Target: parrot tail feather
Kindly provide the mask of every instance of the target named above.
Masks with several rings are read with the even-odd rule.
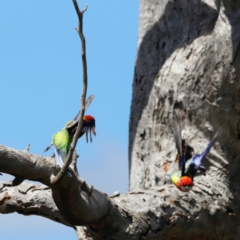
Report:
[[[60,150],[59,150],[55,148],[55,159],[57,164],[57,166],[58,164],[61,169],[63,165],[63,161],[61,155]]]

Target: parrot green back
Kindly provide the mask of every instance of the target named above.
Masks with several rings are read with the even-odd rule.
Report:
[[[176,185],[179,180],[181,176],[181,172],[179,171],[175,171],[177,172],[172,173],[170,176],[171,179],[174,184]]]
[[[52,136],[54,137],[52,139],[53,143],[57,149],[66,153],[68,153],[69,147],[71,143],[72,139],[69,135],[68,131],[66,129],[63,129]]]

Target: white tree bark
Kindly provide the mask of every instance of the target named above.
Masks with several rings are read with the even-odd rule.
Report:
[[[16,176],[15,182],[0,185],[0,213],[10,213],[15,211],[24,214],[40,215],[74,228],[79,239],[195,239],[239,239],[240,191],[240,163],[240,94],[240,3],[229,0],[190,1],[186,0],[169,1],[165,0],[141,0],[140,5],[138,50],[135,71],[130,121],[129,156],[130,168],[130,188],[127,194],[111,198],[95,189],[91,191],[75,173],[71,177],[67,174],[60,182],[54,185],[50,180],[52,174],[56,175],[59,170],[52,159],[0,146],[0,171]],[[175,161],[176,151],[173,135],[173,117],[174,111],[180,116],[184,139],[193,147],[196,153],[201,152],[219,127],[226,122],[222,139],[217,142],[204,163],[204,169],[195,177],[193,189],[188,193],[180,192],[168,179],[166,174],[175,171],[178,165]],[[21,183],[25,178],[43,183],[46,186]]]
[[[240,87],[239,74],[240,24],[240,4],[233,1],[174,1],[142,0],[140,6],[140,16],[138,50],[133,87],[133,95],[130,120],[130,138],[129,147],[130,169],[130,190],[158,188],[168,184],[166,174],[177,170],[177,163],[175,163],[176,151],[173,135],[173,116],[175,111],[180,116],[183,132],[183,136],[194,149],[196,154],[203,151],[210,139],[223,123],[227,122],[223,136],[211,151],[204,165],[206,171],[195,178],[195,185],[189,194],[184,194],[176,190],[176,196],[170,194],[175,204],[176,209],[180,208],[185,217],[185,233],[176,230],[175,237],[191,239],[238,239],[239,216],[239,177],[240,143],[239,139],[240,127],[239,115],[240,105],[239,91]],[[172,201],[165,195],[165,205]],[[179,222],[174,228],[179,228]],[[196,226],[202,223],[202,228]],[[226,229],[232,229],[227,234]],[[162,197],[167,193],[162,192]]]
[[[0,212],[4,214],[5,213],[10,213],[17,212],[24,215],[37,215],[42,216],[71,227],[75,227],[67,223],[62,217],[60,213],[53,200],[51,193],[51,189],[44,185],[38,185],[23,183],[21,185],[13,187],[11,186],[6,186],[6,183],[1,182],[0,189]]]

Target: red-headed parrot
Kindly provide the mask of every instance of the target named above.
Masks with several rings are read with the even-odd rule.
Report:
[[[193,186],[193,178],[205,159],[207,155],[216,141],[218,137],[222,131],[222,128],[220,128],[209,143],[206,149],[200,154],[195,155],[189,165],[186,171],[185,172],[186,158],[183,143],[181,136],[181,130],[179,125],[176,121],[175,123],[174,130],[174,136],[179,155],[180,155],[179,162],[179,170],[181,171],[177,171],[171,174],[170,177],[172,181],[177,187],[180,191],[186,192],[190,191]]]
[[[55,147],[55,158],[57,163],[61,168],[67,157],[69,148],[77,128],[79,116],[79,113],[76,118],[74,120],[67,122],[67,123],[64,128],[55,134],[53,136],[52,140],[53,144]],[[92,140],[92,132],[95,136],[96,135],[95,128],[95,118],[89,115],[85,115],[83,119],[83,126],[79,137],[83,136],[84,133],[86,133],[86,137],[88,142],[88,134],[89,132],[91,142]]]
[[[80,116],[80,111],[77,116],[72,120],[66,123],[65,127],[61,130],[53,135],[52,139],[52,143],[51,145],[47,147],[45,151],[48,151],[51,147],[53,144],[55,147],[55,158],[57,163],[61,168],[67,157],[70,145],[71,145],[73,138],[77,128]],[[92,132],[95,136],[96,135],[95,128],[95,119],[91,115],[87,115],[83,117],[83,125],[80,134],[79,138],[82,137],[86,132],[86,137],[88,143],[88,133],[90,136],[90,141],[92,141]],[[94,98],[94,95],[92,95],[86,100],[85,105],[85,112]]]

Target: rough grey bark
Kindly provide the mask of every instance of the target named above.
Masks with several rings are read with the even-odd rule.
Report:
[[[44,185],[31,184],[23,183],[21,185],[13,187],[9,186],[5,183],[1,182],[0,185],[0,212],[4,214],[5,213],[11,213],[16,212],[25,215],[37,215],[45,217],[68,226],[74,227],[66,222],[62,217],[60,213],[53,200],[50,188]]]
[[[54,201],[63,219],[71,226],[81,226],[83,225],[90,226],[93,232],[99,237],[113,232],[120,228],[124,228],[128,225],[129,220],[124,211],[113,202],[106,194],[102,193],[95,189],[93,189],[89,192],[87,185],[75,172],[71,171],[71,174],[66,174],[58,183],[54,184],[51,183],[52,175],[56,175],[60,168],[55,164],[55,160],[53,159],[31,154],[25,151],[20,151],[1,146],[0,147],[0,171],[6,173],[10,174],[21,180],[27,179],[41,182],[42,183],[51,188],[52,196],[52,201]],[[5,194],[0,201],[2,205],[1,209],[6,209],[7,203]],[[46,208],[53,203],[46,202]],[[25,205],[27,205],[28,200],[26,199]],[[36,185],[29,186],[30,189]],[[17,190],[14,195],[18,195]],[[54,218],[54,215],[48,218]]]
[[[141,0],[140,5],[138,51],[135,70],[130,121],[129,152],[130,170],[130,188],[128,193],[115,197],[109,197],[95,189],[91,192],[82,179],[74,172],[71,177],[67,173],[60,182],[54,185],[50,182],[51,175],[56,175],[59,170],[52,159],[0,146],[0,171],[16,176],[16,180],[10,184],[15,185],[20,184],[25,178],[40,182],[48,187],[31,184],[23,184],[14,187],[1,185],[0,190],[0,213],[9,213],[15,211],[25,214],[35,214],[47,217],[76,229],[78,239],[171,239],[239,239],[240,190],[239,186],[240,156],[240,121],[239,117],[240,107],[240,65],[240,3],[233,1],[220,1],[179,0],[175,1]],[[175,111],[180,118],[184,137],[197,153],[203,150],[212,136],[223,123],[227,121],[223,136],[214,146],[204,164],[204,169],[196,176],[193,189],[188,193],[180,192],[165,176],[178,168],[175,159],[177,153],[173,137],[173,116]],[[34,209],[40,204],[41,208]]]
[[[239,1],[172,1],[142,0],[140,6],[138,53],[133,84],[133,95],[130,120],[130,138],[129,147],[130,169],[130,190],[156,188],[168,184],[165,176],[178,168],[175,161],[176,151],[173,136],[173,116],[175,112],[180,116],[184,139],[193,147],[196,153],[203,151],[208,142],[220,126],[227,121],[223,136],[211,151],[204,164],[205,172],[195,178],[195,185],[189,194],[177,193],[176,203],[175,207],[186,213],[184,222],[187,233],[179,233],[175,237],[179,236],[195,239],[235,239],[240,238],[238,230],[239,226],[239,176],[240,142],[239,95],[240,83],[239,79],[240,19],[240,6]],[[202,228],[197,227],[198,221],[204,226],[204,233]],[[227,226],[224,224],[228,224],[232,232],[226,233]],[[191,218],[191,227],[187,217]],[[198,220],[193,221],[195,215]],[[180,227],[177,222],[175,228]],[[185,201],[181,202],[184,196]]]

